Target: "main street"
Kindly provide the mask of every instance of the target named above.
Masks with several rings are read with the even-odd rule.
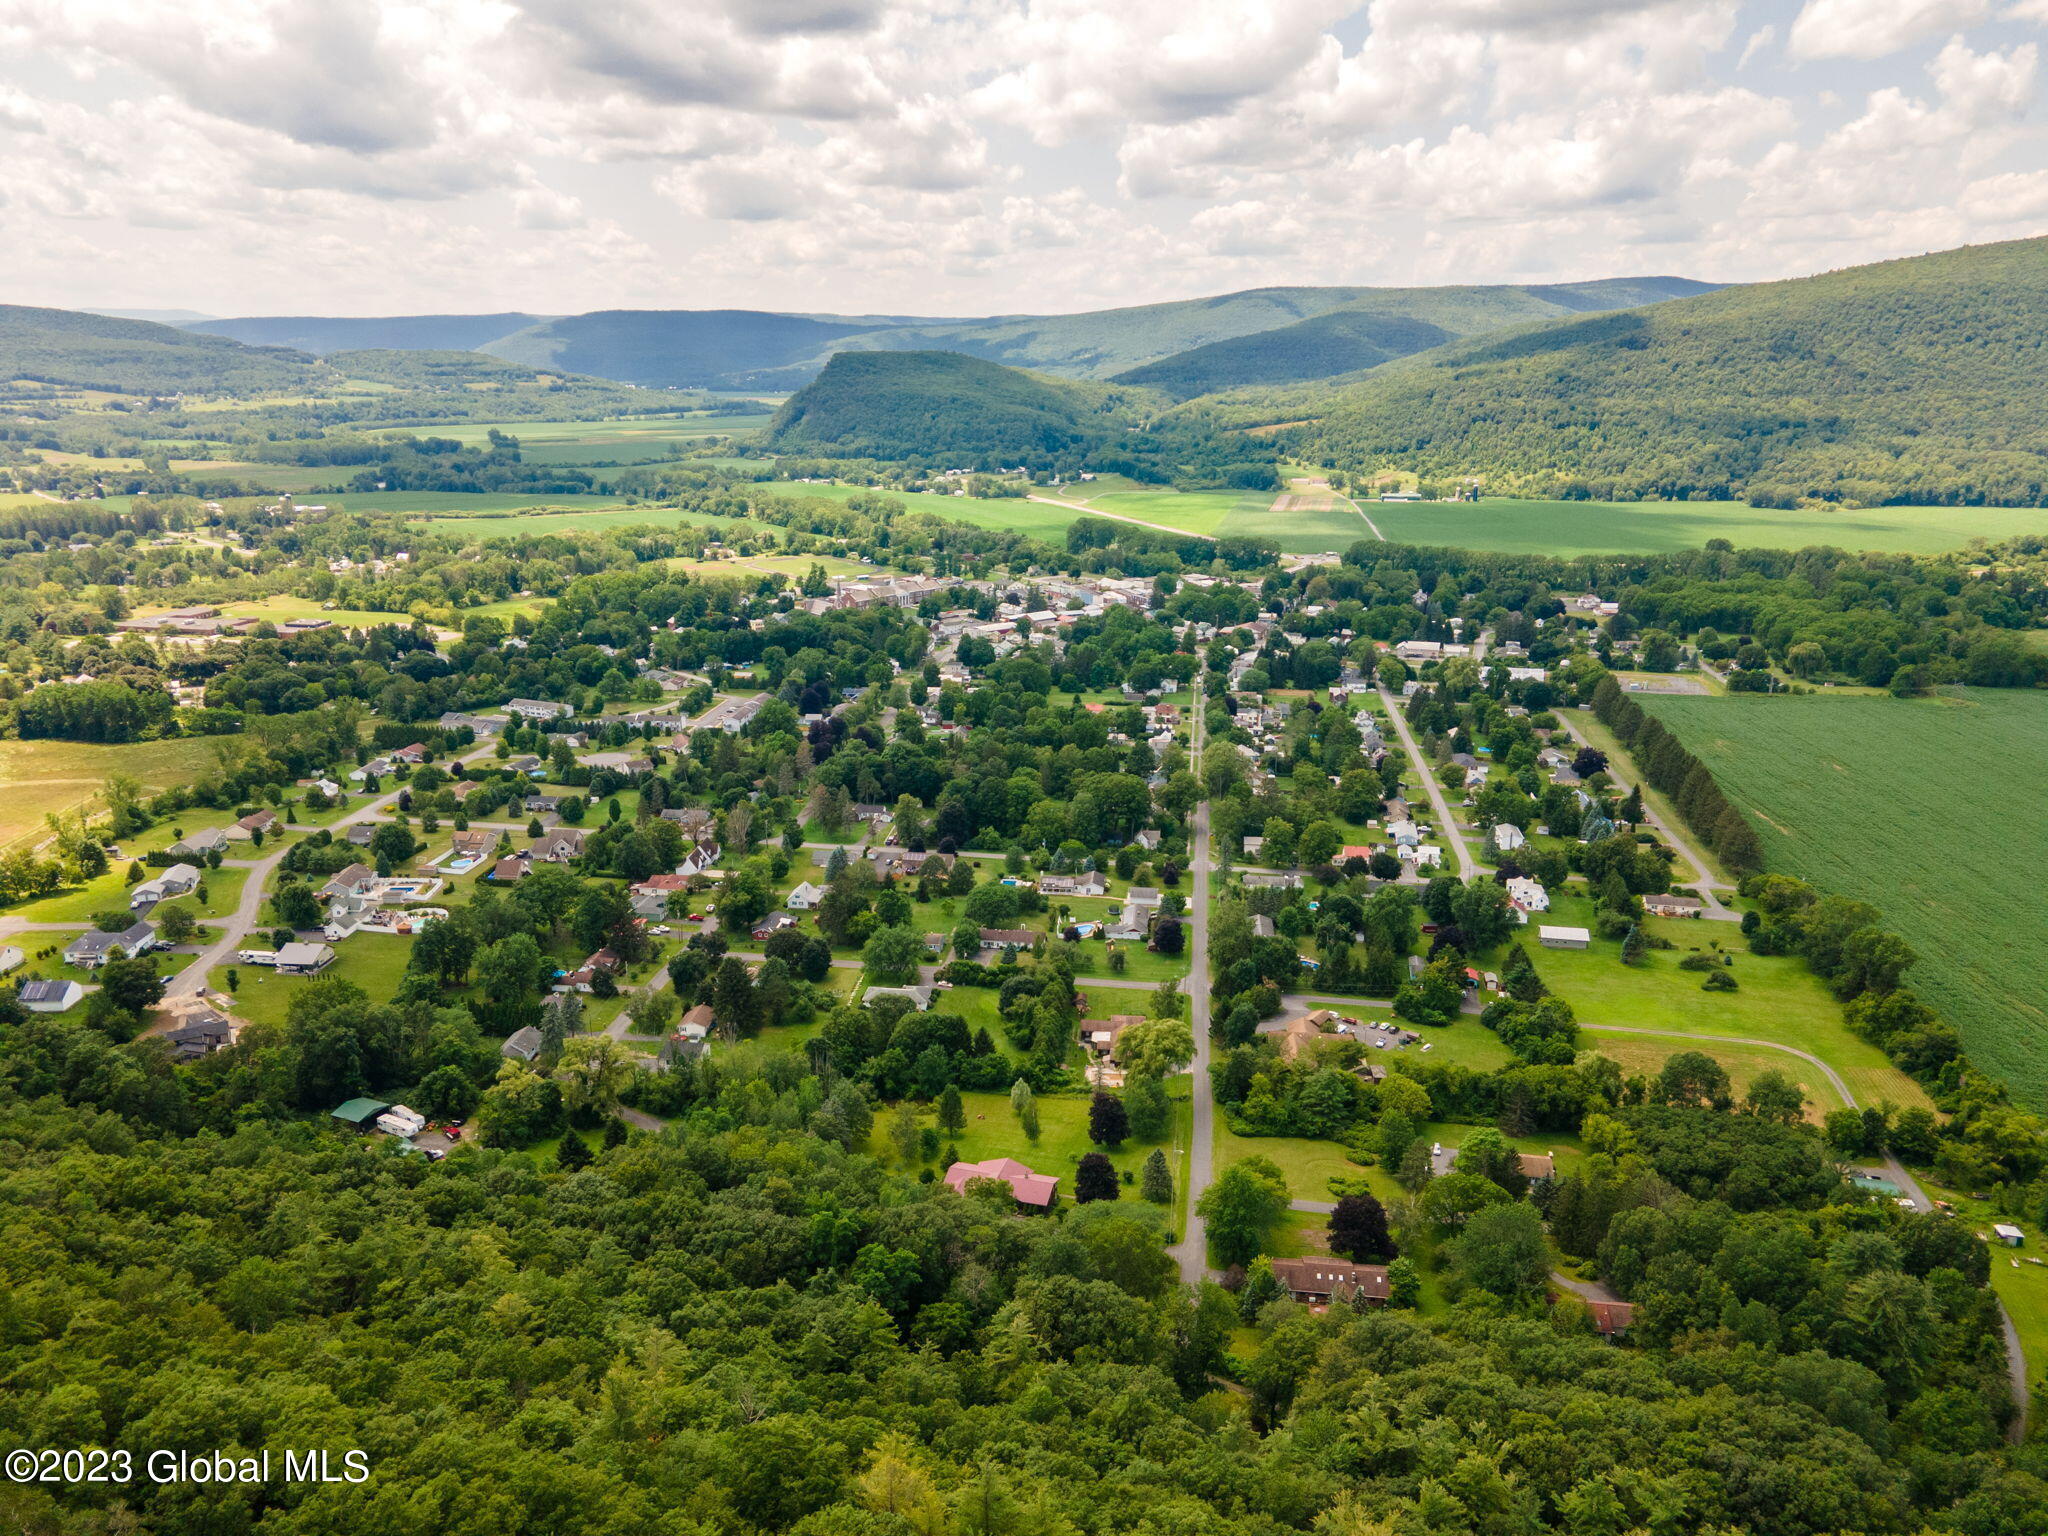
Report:
[[[1196,1284],[1209,1276],[1204,1222],[1195,1207],[1212,1180],[1214,1107],[1210,1081],[1210,965],[1208,951],[1208,919],[1212,860],[1209,806],[1206,793],[1194,810],[1191,845],[1193,897],[1190,906],[1191,968],[1185,984],[1188,991],[1194,1052],[1191,1069],[1189,1162],[1185,1198],[1187,1218],[1181,1241],[1173,1251],[1186,1281]],[[1191,766],[1200,782],[1205,733],[1205,704],[1198,679],[1195,687]]]

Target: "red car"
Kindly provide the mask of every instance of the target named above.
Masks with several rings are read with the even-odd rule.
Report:
[[[451,1124],[442,1133],[451,1140],[461,1140],[463,1133],[462,1128],[458,1125]]]

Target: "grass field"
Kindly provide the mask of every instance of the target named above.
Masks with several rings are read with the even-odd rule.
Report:
[[[355,512],[383,511],[420,512],[450,514],[517,511],[537,507],[576,509],[614,508],[625,504],[620,497],[585,494],[532,495],[517,493],[476,493],[423,491],[339,492],[322,504]]]
[[[1373,536],[1363,520],[1347,506],[1340,504],[1317,510],[1276,511],[1273,492],[1177,492],[1155,488],[1092,490],[1083,498],[1092,510],[1214,537],[1241,537],[1262,539],[1291,554],[1347,549],[1351,544]]]
[[[614,498],[575,498],[593,510],[561,510],[570,499],[558,497],[546,504],[551,509],[508,514],[495,507],[436,509],[421,521],[439,528],[456,528],[479,539],[531,536],[564,533],[598,533],[614,528],[646,525],[662,527],[695,526],[711,531],[744,529],[780,538],[780,531],[767,524],[694,513],[686,515],[676,508],[654,504],[622,505]]]
[[[40,740],[0,740],[0,787],[0,850],[24,839],[40,837],[46,814],[67,812],[94,798],[109,775],[117,772],[136,778],[154,791],[190,781],[216,764],[211,740],[195,737],[161,741],[111,745]]]
[[[1874,1047],[1848,1032],[1839,1004],[1798,958],[1751,956],[1735,925],[1683,919],[1646,919],[1646,933],[1674,944],[1670,950],[1652,950],[1638,966],[1620,963],[1620,941],[1595,938],[1587,950],[1541,949],[1531,937],[1525,944],[1547,986],[1571,1003],[1581,1026],[1594,1032],[1607,1025],[1702,1036],[1745,1037],[1811,1053],[1839,1073],[1859,1102],[1867,1104],[1926,1105],[1925,1092]],[[1737,992],[1702,992],[1700,974],[1677,969],[1685,951],[1717,943],[1734,953]],[[1656,1036],[1616,1036],[1617,1041],[1639,1040],[1651,1049],[1629,1054],[1661,1064],[1664,1057],[1695,1047],[1717,1055],[1723,1047]],[[1776,1066],[1807,1086],[1809,1096],[1834,1107],[1824,1081],[1810,1064],[1778,1051]],[[1586,897],[1554,898],[1548,922],[1591,927],[1593,906]],[[1751,1067],[1746,1047],[1731,1045],[1726,1063],[1732,1073]],[[1593,1043],[1605,1050],[1605,1037]]]
[[[704,438],[757,430],[767,425],[772,416],[764,411],[673,417],[467,424],[435,430],[435,434],[454,438],[467,444],[482,444],[494,428],[519,439],[524,462],[564,465],[623,465],[665,462],[681,457],[683,448]]]
[[[1908,980],[1961,1030],[1973,1059],[2035,1108],[2048,1107],[2048,1006],[2038,980],[2048,969],[2048,926],[2041,923],[2034,881],[2048,855],[2048,825],[2039,808],[2039,767],[2048,748],[2048,696],[2026,691],[1973,690],[1961,698],[1926,699],[1796,697],[1642,698],[1714,772],[1727,794],[1755,818],[1771,867],[1808,878],[1832,892],[1870,900],[1921,957]]]
[[[407,968],[412,939],[390,935],[358,933],[336,945],[336,959],[321,975],[349,980],[362,987],[374,1004],[388,1002],[395,994]],[[252,1023],[283,1023],[292,997],[317,978],[279,975],[264,966],[219,966],[208,973],[208,989],[233,997],[235,1014]],[[238,971],[239,988],[231,993],[225,981],[228,969]]]
[[[749,487],[753,493],[784,497],[811,497],[844,502],[856,496],[885,495],[911,509],[979,527],[1015,532],[1063,547],[1068,526],[1085,513],[1019,498],[983,499],[845,485],[798,484],[791,482],[765,482]]]
[[[2018,508],[1927,508],[1891,507],[1836,511],[1759,509],[1737,502],[1615,503],[1490,498],[1477,503],[1363,503],[1366,512],[1389,541],[1564,557],[1604,553],[1653,553],[1700,547],[1710,538],[1727,538],[1739,547],[1796,548],[1817,544],[1897,552],[1932,553],[1960,547],[1976,536],[1999,539],[2025,533],[2048,532],[2048,510]]]

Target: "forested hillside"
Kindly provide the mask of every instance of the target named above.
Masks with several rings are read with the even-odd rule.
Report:
[[[1117,381],[1157,387],[1181,398],[1249,385],[1321,379],[1360,371],[1465,337],[1529,321],[1631,307],[1713,290],[1714,286],[1678,277],[1606,280],[1568,285],[1375,290],[1335,310],[1288,325],[1199,347],[1116,375]]]
[[[822,354],[841,338],[874,328],[872,320],[820,318],[742,310],[684,311],[600,311],[544,322],[489,343],[484,350],[514,362],[600,376],[653,387],[727,386]],[[804,379],[816,369],[804,368]]]
[[[843,352],[835,355],[819,377],[783,404],[770,430],[770,442],[786,452],[852,459],[919,462],[938,468],[989,469],[1022,466],[1069,475],[1087,467],[1157,483],[1263,486],[1275,484],[1273,446],[1236,432],[1218,430],[1197,412],[1187,412],[1161,427],[1155,419],[1164,399],[1144,389],[1040,376],[951,352]]]
[[[847,457],[886,459],[936,459],[966,467],[993,467],[1033,457],[1082,451],[1105,432],[1130,425],[1144,392],[1052,379],[949,352],[847,353],[836,354],[819,377],[783,405],[770,430],[776,446],[797,451],[830,450]]]
[[[2048,240],[2033,239],[1866,266],[1804,279],[1733,288],[1636,311],[1600,315],[1450,347],[1329,395],[1299,392],[1261,402],[1275,420],[1320,415],[1304,446],[1349,471],[1393,466],[1427,475],[1481,475],[1491,489],[1605,497],[1741,496],[1768,506],[1814,497],[1871,503],[2040,505],[2048,495],[2048,434],[2041,339],[2048,316]]]
[[[227,338],[199,334],[164,325],[72,311],[0,305],[0,377],[139,394],[245,394],[305,387],[325,372],[313,358],[294,351],[252,348]]]
[[[443,351],[468,351],[544,321],[544,317],[516,312],[477,315],[422,315],[375,317],[247,317],[196,322],[185,327],[193,332],[227,337],[250,345],[290,347],[320,356],[335,352],[381,349]]]

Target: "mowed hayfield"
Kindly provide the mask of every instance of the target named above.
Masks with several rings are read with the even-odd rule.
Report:
[[[133,777],[154,791],[191,781],[216,763],[211,738],[190,737],[170,740],[112,745],[43,740],[0,740],[0,850],[21,842],[40,840],[47,814],[68,812],[94,802],[104,781],[115,772]]]
[[[420,521],[439,528],[459,530],[479,540],[558,534],[594,534],[617,528],[646,526],[670,528],[686,525],[700,527],[710,532],[746,530],[780,539],[782,535],[775,525],[698,513],[685,513],[675,507],[656,504],[622,505],[615,500],[584,498],[594,509],[585,511],[563,510],[560,497],[544,508],[526,512],[483,512],[437,511]]]
[[[1735,502],[1617,503],[1489,498],[1476,503],[1400,503],[1365,501],[1360,504],[1388,541],[1562,557],[1611,553],[1656,553],[1701,547],[1711,538],[1726,538],[1738,547],[1795,549],[1812,545],[1924,554],[1960,548],[1975,536],[1995,540],[2048,530],[2048,509],[1967,507],[1888,507],[1838,511],[1762,509]]]
[[[1639,697],[1716,775],[1725,792],[1755,818],[1770,867],[1809,879],[1831,892],[1871,901],[1920,956],[1909,982],[1959,1028],[1973,1059],[2035,1108],[2048,1108],[2048,927],[2040,917],[2039,872],[2048,862],[2048,819],[2041,814],[2039,775],[2048,751],[2048,694],[2012,690],[1970,690],[1962,696],[1909,701],[1880,697]]]
[[[416,512],[456,515],[519,511],[537,508],[556,508],[572,510],[613,508],[625,505],[624,498],[592,494],[548,494],[412,491],[338,493],[323,500],[326,505],[354,512],[383,511]]]
[[[493,428],[519,439],[524,462],[566,465],[625,465],[664,462],[681,457],[685,448],[708,437],[749,433],[765,427],[772,418],[768,412],[745,412],[676,417],[486,423],[433,429],[434,435],[450,437],[471,445],[482,445]]]

